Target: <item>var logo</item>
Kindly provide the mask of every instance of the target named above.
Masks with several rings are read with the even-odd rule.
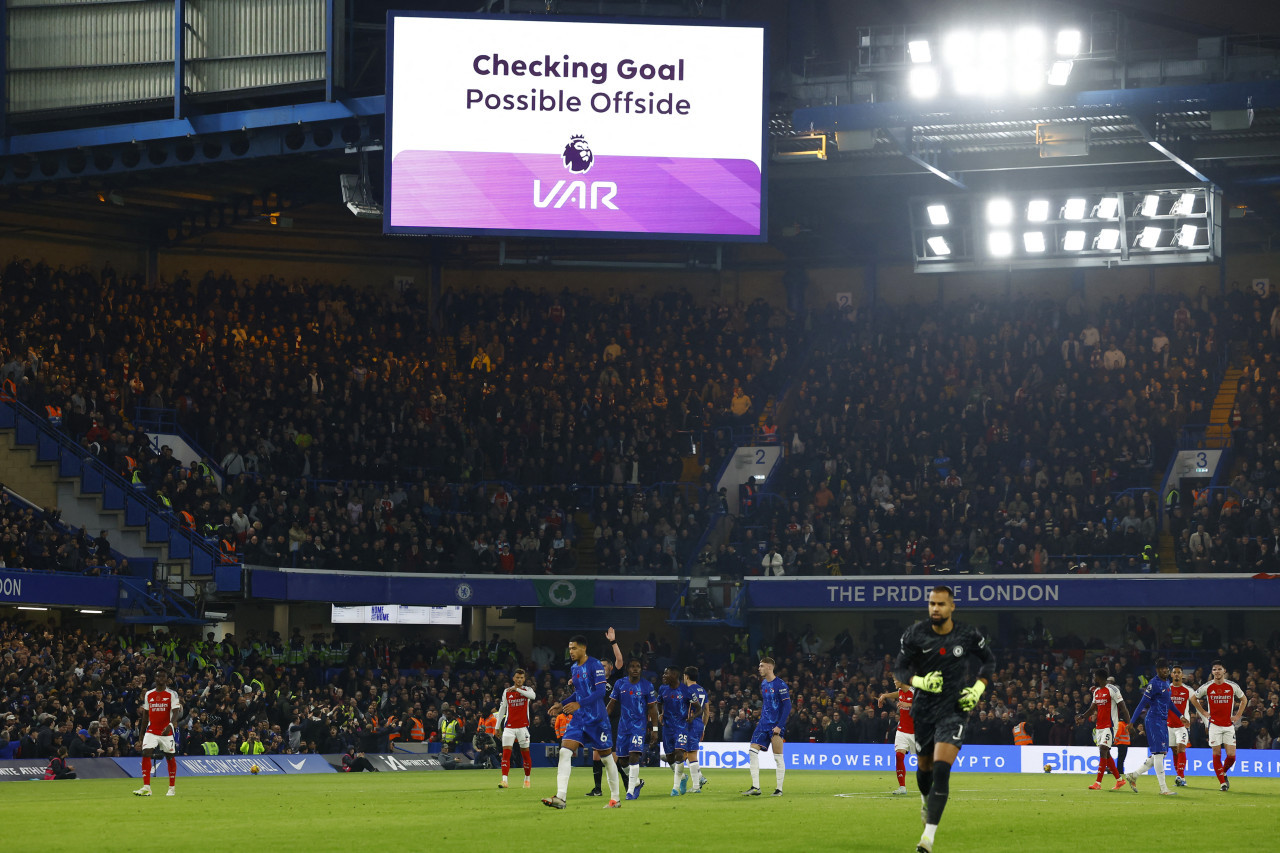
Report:
[[[590,209],[595,210],[602,207],[612,210],[620,209],[612,202],[618,191],[616,183],[604,181],[591,182],[589,191],[587,183],[580,180],[570,182],[560,179],[543,197],[541,181],[535,178],[533,185],[533,199],[535,207],[540,208],[553,207],[557,210],[574,201],[579,209],[587,209],[589,200]]]

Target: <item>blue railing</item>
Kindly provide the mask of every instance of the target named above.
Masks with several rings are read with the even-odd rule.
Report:
[[[192,575],[210,576],[218,562],[217,552],[204,540],[181,524],[170,511],[162,507],[43,418],[18,401],[0,399],[0,429],[15,429],[16,443],[35,446],[37,461],[57,463],[59,477],[80,479],[82,493],[101,495],[103,510],[123,512],[125,526],[144,528],[146,542],[167,545],[170,560],[190,560]]]

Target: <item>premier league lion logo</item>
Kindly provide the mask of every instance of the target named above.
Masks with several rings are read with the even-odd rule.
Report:
[[[582,135],[573,135],[564,149],[563,154],[564,166],[574,173],[586,173],[594,163],[594,156],[588,143]]]

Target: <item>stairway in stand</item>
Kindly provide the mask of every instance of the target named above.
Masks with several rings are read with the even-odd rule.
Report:
[[[1242,368],[1230,367],[1225,370],[1221,384],[1212,405],[1204,440],[1204,447],[1214,449],[1225,448],[1229,446],[1239,382],[1244,373]],[[1162,532],[1159,539],[1160,569],[1161,573],[1177,573],[1176,552],[1177,545],[1171,533]]]

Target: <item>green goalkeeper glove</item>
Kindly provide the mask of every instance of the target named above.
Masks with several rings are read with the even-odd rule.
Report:
[[[910,682],[912,686],[929,693],[941,693],[943,685],[943,677],[941,672],[936,671],[928,673],[924,676],[913,676]]]
[[[959,706],[962,711],[967,712],[972,711],[979,701],[986,688],[986,684],[983,680],[979,679],[972,686],[961,691],[961,695],[959,701]]]

